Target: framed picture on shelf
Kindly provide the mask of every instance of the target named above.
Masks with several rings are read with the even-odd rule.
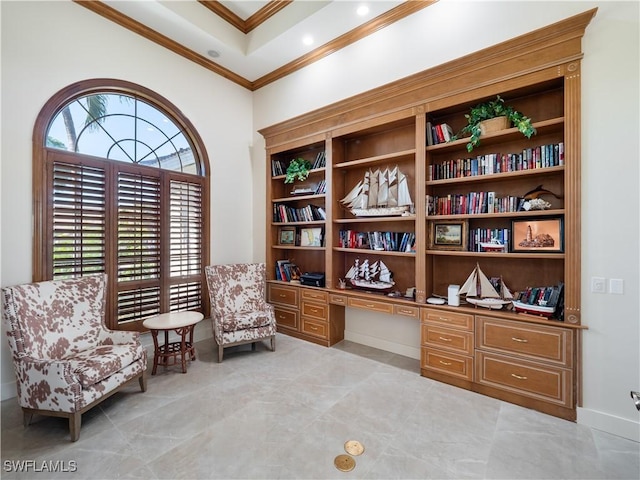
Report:
[[[322,228],[318,227],[312,228],[300,228],[300,246],[307,247],[318,247],[322,246]]]
[[[516,253],[560,253],[564,252],[564,238],[563,217],[547,217],[545,218],[531,218],[512,220],[512,227],[511,252]]]
[[[468,240],[468,222],[464,220],[438,220],[430,222],[429,248],[436,250],[458,250],[463,251],[467,250]]]
[[[279,245],[295,245],[296,233],[296,227],[280,227],[279,231],[278,242]]]

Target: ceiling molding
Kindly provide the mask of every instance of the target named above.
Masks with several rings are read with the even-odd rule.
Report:
[[[321,59],[387,26],[437,2],[439,0],[422,0],[420,1],[407,1],[373,19],[357,28],[350,31],[300,57],[259,78],[252,83],[254,91],[266,85],[284,77]]]
[[[198,0],[198,2],[215,14],[217,15],[245,34],[250,32],[263,23],[272,16],[294,1],[292,0],[272,0],[248,18],[244,20],[229,9],[216,0]]]
[[[252,82],[224,67],[200,55],[188,48],[133,19],[127,16],[98,0],[74,0],[72,1],[127,29],[157,44],[162,46],[187,59],[246,88],[252,90]]]
[[[418,1],[408,0],[362,25],[296,59],[253,81],[247,79],[218,64],[139,22],[98,0],[73,0],[73,2],[163,47],[249,90],[254,91],[278,80],[323,58],[385,27],[437,2],[439,0],[422,0]],[[274,0],[251,17],[267,15],[271,12],[279,11],[291,2],[287,0],[278,1]],[[202,4],[218,4],[218,2],[206,2],[202,0]]]

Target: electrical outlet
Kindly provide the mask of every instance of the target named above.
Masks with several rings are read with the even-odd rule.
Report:
[[[606,282],[605,278],[601,277],[592,277],[591,280],[591,292],[594,293],[606,293]]]

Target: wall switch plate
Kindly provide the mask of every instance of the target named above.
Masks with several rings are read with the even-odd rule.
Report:
[[[596,293],[606,293],[606,281],[604,277],[592,277],[591,280],[591,292]]]
[[[624,283],[623,279],[610,279],[609,288],[611,294],[618,294],[622,295],[624,292]]]

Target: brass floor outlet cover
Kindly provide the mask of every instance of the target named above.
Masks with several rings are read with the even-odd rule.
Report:
[[[344,448],[347,453],[351,455],[356,456],[361,455],[364,451],[364,446],[358,441],[354,440],[350,440],[345,443]]]
[[[355,468],[355,460],[350,456],[345,454],[341,454],[334,459],[334,463],[337,469],[344,472],[349,472]]]

